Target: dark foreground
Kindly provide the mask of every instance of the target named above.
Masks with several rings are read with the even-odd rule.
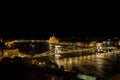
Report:
[[[60,69],[52,69],[48,67],[43,67],[45,68],[41,67],[38,67],[34,65],[30,65],[25,63],[22,58],[16,57],[12,59],[7,57],[3,59],[2,58],[2,62],[0,62],[0,73],[1,77],[0,75],[0,80],[52,80],[54,75],[54,80],[80,80],[76,78],[77,73],[72,73],[66,72]]]

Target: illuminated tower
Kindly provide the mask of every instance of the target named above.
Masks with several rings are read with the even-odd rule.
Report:
[[[51,38],[47,41],[50,43],[58,43],[58,39],[55,38],[55,36],[51,36],[53,37],[49,37]]]

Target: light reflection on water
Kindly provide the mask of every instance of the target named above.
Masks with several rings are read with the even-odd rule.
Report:
[[[114,65],[112,65],[110,60],[115,60],[116,62],[116,53],[101,53],[103,54],[93,55],[95,54],[91,55],[81,56],[74,57],[70,57],[58,59],[55,60],[56,62],[59,66],[60,68],[60,66],[64,66],[64,70],[67,71],[71,72],[74,71],[75,67],[78,71],[78,72],[85,73],[87,72],[89,74],[99,76],[104,77],[108,76],[105,74],[112,74],[112,70],[111,70]],[[108,72],[106,71],[107,69],[108,71]],[[114,73],[114,70],[113,71]]]
[[[74,56],[68,56],[70,57],[66,56],[61,58],[61,57],[57,59],[56,58],[52,58],[52,61],[51,58],[47,58],[49,59],[53,62],[57,64],[60,69],[62,65],[64,69],[64,70],[70,72],[78,72],[76,71],[86,74],[86,73],[89,74],[99,76],[106,77],[102,75],[111,74],[112,71],[111,72],[107,72],[106,70],[110,71],[110,69],[112,69],[112,66],[115,66],[111,64],[109,60],[105,60],[107,59],[114,60],[116,59],[116,54],[114,53],[106,53],[96,54],[94,53],[90,55],[83,55],[85,56],[77,55],[73,57]],[[83,52],[81,53],[81,52],[76,54],[89,54],[91,53],[89,52]],[[51,78],[54,80],[55,77],[55,79],[58,78],[61,80],[59,77],[58,77],[52,76]],[[77,53],[69,53],[71,54],[75,54]],[[65,56],[63,55],[65,54],[61,55],[61,56]],[[114,73],[114,70],[113,71]]]

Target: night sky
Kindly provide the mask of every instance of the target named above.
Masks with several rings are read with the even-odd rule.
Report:
[[[88,7],[83,9],[83,8],[76,8],[78,9],[72,7],[56,8],[50,8],[48,7],[43,9],[41,7],[39,10],[35,8],[31,8],[19,9],[21,8],[15,9],[7,8],[6,10],[2,12],[0,32],[0,37],[7,38],[5,39],[16,38],[23,38],[44,39],[48,39],[50,36],[54,35],[57,37],[63,38],[76,37],[109,37],[111,36],[116,37],[116,36],[120,37],[120,33],[119,28],[120,25],[118,19],[118,10],[114,10],[116,9],[105,7],[107,8],[90,8]]]
[[[26,39],[47,39],[51,36],[54,35],[55,37],[62,38],[69,38],[73,37],[80,38],[87,38],[87,37],[91,38],[96,37],[96,38],[101,37],[101,38],[106,37],[120,37],[120,32],[115,29],[114,28],[112,32],[112,30],[108,30],[108,32],[105,28],[105,30],[100,29],[98,30],[91,27],[91,28],[84,27],[83,29],[79,29],[82,27],[74,29],[76,27],[73,27],[73,29],[70,28],[62,30],[63,29],[58,29],[61,28],[65,28],[63,27],[57,27],[56,29],[52,30],[46,27],[46,29],[33,29],[29,28],[32,30],[27,29],[29,30],[24,29],[24,30],[21,29],[13,31],[2,31],[0,32],[0,36],[4,38],[5,39],[23,39],[21,38]],[[84,29],[85,28],[87,29]]]

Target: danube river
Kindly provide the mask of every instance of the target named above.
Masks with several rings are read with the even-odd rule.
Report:
[[[120,53],[118,52],[112,52],[100,53],[98,54],[94,53],[90,55],[86,55],[82,56],[78,54],[82,54],[80,53],[85,54],[90,53],[88,52],[78,52],[76,53],[71,53],[63,54],[58,58],[57,56],[57,58],[53,56],[51,57],[53,58],[49,57],[48,57],[51,62],[53,62],[57,64],[59,66],[56,68],[59,68],[65,71],[70,72],[74,72],[87,75],[96,77],[97,78],[106,79],[120,73]]]
[[[63,53],[57,56],[55,55],[46,56],[42,57],[36,57],[24,58],[25,63],[29,65],[29,63],[33,65],[35,65],[39,68],[48,68],[44,71],[41,71],[41,70],[37,73],[35,74],[37,75],[41,75],[40,78],[45,78],[42,80],[64,80],[63,75],[64,77],[64,73],[61,73],[61,71],[65,72],[74,73],[79,74],[74,76],[74,77],[79,78],[79,76],[77,76],[80,74],[83,75],[85,75],[95,77],[96,80],[97,78],[101,79],[101,80],[109,78],[120,73],[120,51],[118,50],[112,50],[114,51],[110,51],[102,53],[98,53],[90,51],[85,51],[73,52]],[[28,51],[32,53],[30,54],[35,54],[35,52],[33,49],[32,52],[30,50]],[[62,70],[59,72],[53,70]],[[46,54],[51,54],[52,52],[48,53]],[[61,74],[62,75],[58,75],[56,75],[60,73]],[[70,80],[76,80],[74,79],[76,78],[72,79]],[[24,53],[22,54],[25,54],[25,50]],[[55,72],[56,72],[58,73],[55,74]],[[19,49],[18,52],[19,54]],[[54,72],[53,74],[52,71]],[[21,51],[20,53],[22,53]],[[33,73],[32,75],[34,75]],[[2,52],[1,53],[2,55]]]

